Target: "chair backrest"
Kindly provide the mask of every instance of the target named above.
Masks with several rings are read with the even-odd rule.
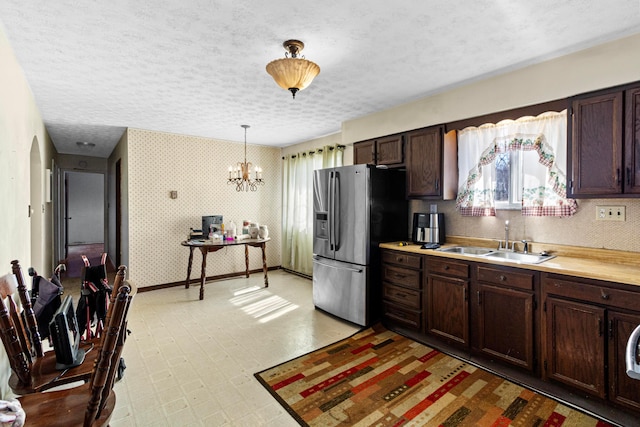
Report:
[[[91,396],[85,414],[84,426],[89,426],[99,417],[113,386],[118,367],[118,363],[126,337],[126,329],[129,307],[136,291],[135,286],[125,281],[119,287],[112,306],[109,322],[105,329],[101,348],[90,383],[91,387]]]
[[[31,367],[31,357],[20,338],[20,334],[24,334],[24,330],[19,318],[10,313],[16,308],[8,310],[3,301],[6,297],[10,307],[15,304],[12,298],[12,293],[17,286],[17,281],[14,274],[10,274],[2,278],[0,284],[2,300],[0,300],[0,338],[5,348],[11,368],[22,383],[30,385],[31,379],[30,371]]]
[[[84,263],[81,274],[82,278],[82,300],[78,305],[77,316],[81,333],[85,335],[86,340],[98,337],[104,327],[110,298],[108,294],[112,292],[107,279],[106,264],[107,254],[103,253],[99,265],[91,266],[90,262],[86,255],[81,256]],[[90,329],[93,317],[95,316],[97,320],[95,330]]]
[[[126,273],[126,266],[122,265],[118,267],[118,269],[114,281],[112,289],[108,308],[106,314],[104,324],[105,326],[109,324],[110,319],[113,305],[115,301],[116,296],[118,292],[119,288],[125,279]],[[97,333],[96,336],[100,337],[100,333]]]
[[[18,260],[11,261],[12,267],[12,271],[18,282],[18,293],[21,303],[26,324],[30,338],[26,336],[26,331],[23,329],[20,331],[22,335],[21,340],[27,348],[30,355],[32,350],[36,357],[43,357],[43,350],[40,333],[38,328],[37,321],[25,283],[21,268]]]

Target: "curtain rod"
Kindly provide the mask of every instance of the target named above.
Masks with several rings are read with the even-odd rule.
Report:
[[[294,154],[289,157],[294,158],[295,158],[299,155],[306,157],[307,154],[312,155],[316,153],[316,152],[321,153],[323,152],[324,148],[319,148],[317,149],[308,151],[297,154]],[[328,147],[329,151],[333,151],[335,149],[343,149],[347,147],[345,145],[337,144],[337,145]],[[287,157],[283,155],[282,160],[283,160]]]

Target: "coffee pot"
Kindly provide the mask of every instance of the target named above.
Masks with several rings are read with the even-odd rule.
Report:
[[[412,238],[413,242],[418,244],[431,243],[443,244],[445,241],[445,230],[444,213],[413,213],[413,219]]]

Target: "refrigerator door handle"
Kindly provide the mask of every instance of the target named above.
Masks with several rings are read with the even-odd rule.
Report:
[[[334,199],[332,215],[334,223],[333,224],[333,231],[334,247],[337,252],[340,248],[339,241],[340,243],[340,222],[339,218],[340,210],[340,177],[339,172],[336,171],[334,177],[333,189]]]
[[[352,271],[358,273],[362,273],[363,269],[354,268],[350,267],[344,267],[327,264],[320,261],[320,258],[314,257],[313,258],[314,262],[320,265],[331,268],[345,270]]]
[[[631,378],[640,380],[640,365],[637,361],[637,356],[640,349],[640,345],[639,341],[640,337],[640,326],[638,326],[632,333],[627,343],[626,348],[625,363],[626,361],[626,371],[627,375]]]
[[[333,171],[330,174],[330,180],[329,203],[329,216],[330,220],[329,224],[330,246],[331,250],[333,251],[337,250],[336,235],[335,231],[336,229],[336,216],[335,218],[336,211],[335,207],[336,201],[336,189],[337,173]]]

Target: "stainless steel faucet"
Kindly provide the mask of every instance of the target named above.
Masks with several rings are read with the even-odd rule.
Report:
[[[504,249],[506,250],[510,250],[509,247],[509,220],[506,220],[505,223],[505,245]]]
[[[504,247],[502,241],[499,241],[499,243],[498,250],[515,251],[515,241],[511,243],[511,247],[510,248],[509,231],[509,220],[505,220],[505,232]]]

